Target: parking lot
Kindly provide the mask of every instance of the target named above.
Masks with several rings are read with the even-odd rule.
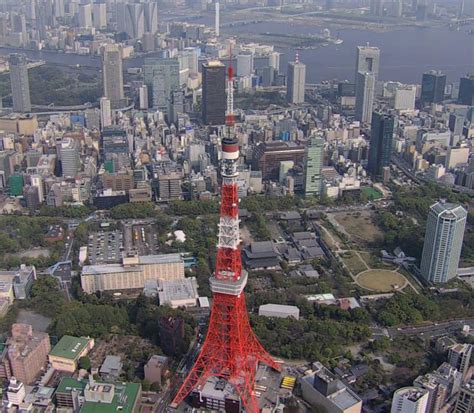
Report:
[[[131,245],[133,250],[137,251],[139,255],[152,255],[158,253],[158,238],[156,228],[151,224],[136,224],[128,227],[128,232],[127,236],[131,236],[131,241],[126,242],[127,245]]]
[[[91,265],[120,262],[123,250],[123,236],[121,231],[117,230],[117,231],[102,232],[94,233],[89,236],[88,249],[88,258]]]

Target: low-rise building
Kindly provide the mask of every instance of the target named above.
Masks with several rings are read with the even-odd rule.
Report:
[[[304,400],[313,406],[318,407],[322,407],[329,413],[360,413],[362,409],[362,399],[320,363],[317,362],[313,364],[313,371],[300,379],[302,394]]]
[[[60,340],[54,347],[49,354],[49,362],[54,369],[72,373],[76,371],[80,358],[86,356],[93,347],[94,345],[94,340],[89,338],[81,337],[76,337],[65,335]]]
[[[99,371],[101,377],[106,380],[117,380],[121,373],[123,365],[119,356],[107,355]]]
[[[59,384],[56,391],[56,403],[58,408],[67,409],[71,409],[75,412],[86,413],[104,413],[120,411],[122,413],[136,413],[139,411],[141,399],[141,385],[138,383],[107,383],[95,381],[91,374],[88,380],[80,380],[64,377]]]
[[[272,242],[270,241],[263,241],[259,242],[253,242],[247,247],[242,250],[244,263],[247,269],[252,270],[273,269],[277,269],[279,266],[279,261],[277,253]]]
[[[81,275],[81,284],[84,291],[89,294],[98,291],[143,290],[146,280],[173,280],[184,279],[184,261],[180,254],[165,254],[161,255],[135,256],[123,258],[122,264],[114,264],[94,265],[84,266]]]
[[[259,307],[259,316],[273,317],[282,318],[287,318],[292,317],[297,320],[299,319],[300,310],[296,306],[273,304],[266,304]]]
[[[168,358],[164,356],[158,355],[154,355],[150,357],[147,363],[144,367],[144,371],[145,379],[149,381],[151,384],[158,383],[161,387],[161,381],[165,370],[166,370],[168,363]]]
[[[158,297],[160,305],[168,305],[173,308],[184,307],[193,307],[197,305],[198,291],[198,285],[195,277],[173,280],[159,280],[159,286]]]

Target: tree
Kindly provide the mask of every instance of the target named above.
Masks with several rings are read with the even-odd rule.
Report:
[[[82,369],[89,371],[90,371],[91,367],[91,362],[89,357],[88,356],[84,356],[79,359],[79,368]]]
[[[144,378],[141,382],[143,392],[144,391],[150,391],[151,387],[151,384],[149,380],[145,379]]]

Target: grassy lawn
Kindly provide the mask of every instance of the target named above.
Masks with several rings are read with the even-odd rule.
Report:
[[[365,272],[361,274],[357,277],[357,282],[360,286],[369,290],[380,292],[386,292],[395,291],[394,286],[402,287],[406,283],[406,279],[403,275],[399,273],[386,270],[379,270],[370,270]]]
[[[337,213],[333,215],[336,220],[345,230],[351,237],[353,241],[364,246],[368,243],[372,243],[381,242],[383,239],[383,233],[373,221],[371,211],[358,212],[360,211],[352,213]]]
[[[343,261],[348,268],[352,273],[354,275],[356,275],[361,272],[367,270],[367,267],[362,260],[358,257],[356,253],[352,252],[347,252],[340,256],[341,257]]]
[[[367,199],[372,200],[377,200],[382,198],[384,196],[379,191],[374,188],[370,187],[365,187],[361,189],[361,193],[367,196]]]

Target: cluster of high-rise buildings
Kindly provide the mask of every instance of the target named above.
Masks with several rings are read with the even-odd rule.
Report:
[[[468,344],[453,344],[447,351],[448,362],[444,362],[434,371],[418,377],[413,381],[413,386],[401,388],[395,391],[392,402],[391,413],[433,413],[445,411],[449,411],[455,413],[466,413],[474,410],[474,383],[468,373],[471,366],[472,345]]]

